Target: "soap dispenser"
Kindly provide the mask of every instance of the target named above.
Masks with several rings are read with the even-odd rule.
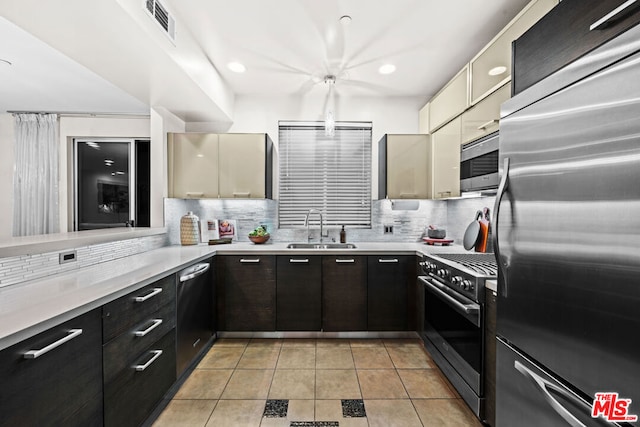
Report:
[[[340,243],[346,243],[346,232],[343,224],[340,233]]]

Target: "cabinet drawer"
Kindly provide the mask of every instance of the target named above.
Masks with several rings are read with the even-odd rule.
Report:
[[[513,95],[517,94],[623,32],[634,26],[640,22],[640,9],[634,4],[617,14],[605,25],[591,30],[590,27],[600,21],[625,2],[625,0],[563,0],[545,16],[513,43],[513,69],[512,89]]]
[[[0,353],[0,426],[50,425],[81,426],[102,425],[101,314],[100,309],[96,309],[6,349]],[[25,359],[25,353],[35,350],[42,350],[35,358]],[[57,342],[59,346],[51,346]]]
[[[151,284],[103,306],[103,343],[107,342],[124,332],[139,324],[148,318],[161,307],[172,301],[175,303],[175,275],[170,275]]]
[[[104,377],[104,382],[109,382],[122,370],[132,365],[139,355],[171,330],[175,329],[175,302],[166,305],[156,312],[152,313],[149,317],[104,345],[103,351]]]
[[[104,416],[105,426],[115,426],[120,427],[140,425],[149,415],[157,403],[174,382],[176,377],[175,329],[165,335],[162,339],[151,346],[148,351],[143,352],[132,364],[104,386],[105,400]]]

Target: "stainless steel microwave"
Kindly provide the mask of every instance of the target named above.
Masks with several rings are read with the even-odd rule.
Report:
[[[477,140],[462,145],[460,159],[460,188],[461,192],[481,191],[495,189],[499,186],[499,169],[498,165],[499,145],[499,132],[495,132]]]

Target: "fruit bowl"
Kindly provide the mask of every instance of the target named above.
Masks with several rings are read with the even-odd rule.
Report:
[[[258,244],[262,244],[268,241],[270,237],[269,233],[265,235],[259,236],[249,236],[249,238],[253,243]]]

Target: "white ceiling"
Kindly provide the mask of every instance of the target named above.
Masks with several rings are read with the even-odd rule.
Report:
[[[138,36],[143,26],[147,34],[157,30],[146,16],[141,19],[143,0],[117,0],[117,5],[108,5],[96,0],[56,2],[55,11],[47,4],[29,0],[11,0],[0,6],[13,20],[48,43],[44,43],[0,17],[0,39],[5,40],[0,47],[0,57],[15,63],[12,67],[0,67],[0,110],[148,113],[148,105],[165,107],[187,121],[211,119],[212,115],[200,110],[209,109],[194,92],[194,86],[211,101],[210,91],[199,79],[206,73],[223,81],[233,94],[252,95],[306,95],[327,89],[321,78],[328,73],[337,75],[336,91],[341,96],[422,96],[425,102],[527,4],[529,0],[322,0],[247,0],[225,1],[197,0],[161,0],[177,19],[177,41],[175,46],[165,38],[160,43],[153,33],[142,41]],[[200,64],[177,52],[185,38],[198,45]],[[248,67],[244,74],[231,73],[225,65],[231,61],[240,61]],[[108,42],[121,55],[117,62],[102,59]],[[147,43],[150,52],[146,66],[138,66],[141,42]],[[175,70],[163,75],[169,57],[186,78],[176,79]],[[393,63],[398,70],[390,75],[380,75],[377,70],[383,63]],[[44,17],[27,16],[25,12],[36,4]],[[135,32],[137,52],[123,40]],[[347,27],[338,23],[341,15],[350,15],[353,19]],[[119,38],[100,33],[103,27],[118,32]],[[72,38],[72,29],[81,32],[82,41]],[[115,16],[114,27],[102,22]],[[162,63],[154,51],[163,49]],[[230,111],[214,99],[221,111]],[[134,64],[128,74],[126,64]],[[90,51],[93,40],[96,54]],[[187,106],[191,97],[194,108]]]
[[[104,113],[148,114],[149,110],[147,105],[53,48],[19,27],[0,16],[0,40],[4,41],[0,50],[0,58],[11,62],[11,66],[0,63],[0,111],[31,111],[75,113],[79,112]]]
[[[427,0],[253,0],[233,1],[181,0],[172,2],[175,13],[203,47],[233,91],[240,94],[306,94],[327,74],[338,75],[336,88],[346,95],[401,96],[432,96],[517,14],[530,0],[449,0],[445,1]],[[237,75],[227,69],[226,63],[238,60],[247,66],[247,73]],[[393,75],[380,75],[377,68],[386,63],[393,63],[398,69]],[[349,25],[340,25],[339,18],[345,14],[353,17]]]

